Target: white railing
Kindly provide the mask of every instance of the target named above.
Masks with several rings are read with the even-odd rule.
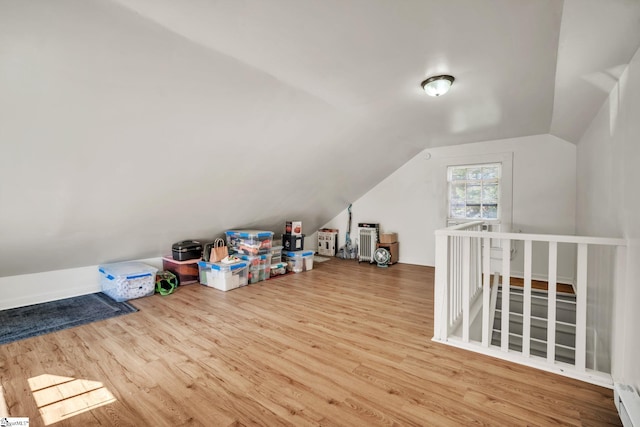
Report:
[[[435,231],[436,245],[434,328],[434,340],[595,383],[611,386],[611,361],[613,356],[609,345],[598,345],[598,333],[602,337],[613,336],[613,308],[598,308],[597,296],[603,294],[602,287],[609,287],[608,293],[612,294],[626,243],[623,239],[571,236],[492,232],[482,231],[482,222],[473,222]],[[570,265],[576,264],[573,287],[575,294],[575,345],[573,349],[573,363],[557,360],[556,349],[564,346],[556,342],[556,325],[566,329],[567,324],[556,319],[558,296],[557,288],[559,259],[558,244],[563,246],[563,255],[569,252],[571,256]],[[546,296],[546,316],[532,315],[533,243],[539,256],[541,247],[547,253],[548,267],[544,266],[548,290]],[[524,262],[520,267],[523,281],[521,313],[514,314],[510,308],[512,275],[511,247],[514,242],[523,247]],[[491,343],[494,332],[493,317],[495,308],[497,277],[492,292],[491,277],[494,273],[501,275],[502,293],[500,311],[499,346]],[[491,271],[491,241],[501,242],[502,259],[500,271]],[[547,337],[532,336],[532,320],[539,326],[543,321]],[[515,335],[510,330],[510,321],[517,318],[522,324],[522,331]],[[539,347],[546,344],[545,355],[532,354],[532,343]],[[597,261],[589,265],[589,253],[597,256]],[[598,255],[603,248],[609,251],[607,256]],[[536,265],[536,277],[540,276],[540,266]],[[515,339],[521,344],[514,349]],[[603,260],[610,264],[602,268]],[[612,296],[605,304],[611,304]],[[536,329],[536,336],[542,330]]]
[[[464,339],[469,340],[468,336],[471,317],[471,307],[475,306],[474,302],[482,290],[481,275],[481,250],[479,238],[474,242],[461,236],[452,236],[448,249],[448,277],[451,283],[448,287],[447,310],[447,321],[441,325],[446,328],[447,333],[456,329],[462,324],[462,330],[465,335]],[[451,226],[448,230],[482,231],[483,221],[477,221]]]

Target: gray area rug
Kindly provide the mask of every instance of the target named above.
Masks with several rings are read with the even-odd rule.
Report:
[[[126,302],[116,302],[106,295],[101,293],[95,293],[81,296],[0,311],[0,344],[3,344],[73,327],[113,317],[138,311],[138,309]]]

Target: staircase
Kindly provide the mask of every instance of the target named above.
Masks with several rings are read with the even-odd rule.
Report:
[[[555,360],[572,364],[575,363],[576,299],[576,295],[572,294],[558,293],[556,300],[556,317]],[[546,291],[532,289],[531,296],[531,332],[530,353],[535,356],[546,357],[547,347],[547,322],[548,300]],[[523,327],[523,303],[524,297],[522,288],[511,286],[509,294],[510,301],[509,330],[509,350],[522,351]],[[502,286],[499,285],[495,307],[493,327],[491,336],[493,345],[500,346],[501,340],[501,328]]]
[[[482,220],[436,230],[434,293],[434,341],[607,387],[613,387],[612,371],[626,366],[620,352],[613,352],[610,341],[623,336],[625,326],[619,313],[613,308],[624,307],[627,240],[616,238],[485,231]],[[503,301],[509,313],[501,313],[502,301],[498,305],[498,286],[495,279],[497,272],[505,284],[516,285],[512,277],[511,249],[514,245],[522,249],[522,279],[527,291],[512,287],[504,288],[501,296],[511,295]],[[575,258],[575,269],[571,279],[574,295],[564,293],[558,283],[558,266],[569,257]],[[532,290],[534,272],[546,278],[549,284],[549,293]],[[495,259],[497,245],[502,249],[499,266]],[[538,262],[534,263],[534,250],[547,252],[537,257]],[[523,301],[528,302],[523,311]]]

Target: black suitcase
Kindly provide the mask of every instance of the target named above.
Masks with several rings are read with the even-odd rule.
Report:
[[[193,240],[187,240],[179,242],[172,244],[172,255],[174,260],[181,261],[189,260],[194,259],[201,259],[203,250],[203,245],[201,242]]]

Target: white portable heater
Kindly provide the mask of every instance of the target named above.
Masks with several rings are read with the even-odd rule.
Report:
[[[371,263],[377,262],[375,261],[374,256],[378,240],[378,227],[372,226],[374,227],[369,226],[367,227],[359,227],[358,261],[360,262],[367,261]]]

